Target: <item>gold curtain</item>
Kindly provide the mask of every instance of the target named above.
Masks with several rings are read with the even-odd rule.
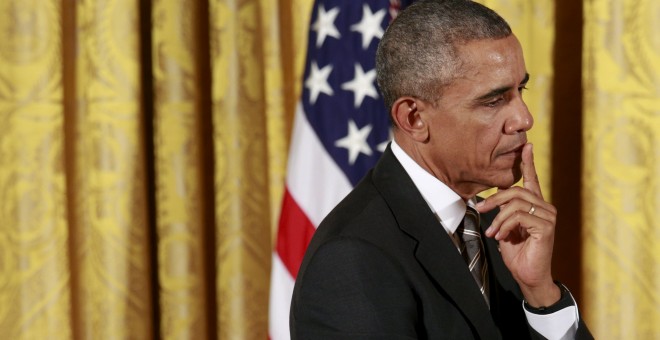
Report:
[[[7,339],[262,339],[267,338],[267,314],[272,232],[279,208],[293,108],[299,92],[311,0],[268,1],[124,0],[0,0],[0,121],[3,127],[0,142],[0,332]]]
[[[73,334],[69,326],[72,319],[70,300],[69,237],[71,233],[67,220],[67,185],[64,156],[64,122],[62,78],[62,50],[59,21],[62,14],[60,2],[52,1],[30,1],[0,2],[0,119],[2,129],[0,136],[0,333],[9,339],[68,338]]]
[[[660,225],[657,214],[660,210],[660,5],[656,0],[622,1],[585,1],[584,56],[584,160],[583,164],[584,248],[585,306],[587,321],[598,339],[660,339]]]

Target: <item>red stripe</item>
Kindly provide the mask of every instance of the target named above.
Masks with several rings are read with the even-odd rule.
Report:
[[[294,279],[297,277],[298,271],[308,244],[310,241],[315,230],[314,226],[289,193],[288,188],[286,188],[283,199],[281,212],[278,229],[278,235],[276,249],[280,258]]]

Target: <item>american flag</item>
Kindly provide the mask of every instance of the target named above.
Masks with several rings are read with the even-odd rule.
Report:
[[[314,4],[310,27],[302,96],[296,110],[289,154],[285,191],[283,199],[276,246],[273,254],[269,314],[269,334],[271,339],[289,339],[289,309],[295,280],[307,245],[320,222],[340,200],[346,196],[368,170],[374,166],[390,139],[389,118],[376,85],[375,54],[379,40],[388,24],[403,5],[401,0],[374,0],[360,1],[338,0],[317,0]]]

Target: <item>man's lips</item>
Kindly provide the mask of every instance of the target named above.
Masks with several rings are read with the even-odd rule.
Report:
[[[523,147],[524,147],[526,143],[522,143],[522,144],[516,146],[507,150],[507,151],[502,152],[498,155],[502,156],[515,155],[519,155],[522,153]]]

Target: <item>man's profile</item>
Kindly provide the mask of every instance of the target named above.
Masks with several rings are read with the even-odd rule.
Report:
[[[391,118],[394,139],[377,164],[354,189],[321,223],[309,246],[297,277],[291,307],[290,328],[293,339],[344,338],[367,339],[530,339],[589,339],[591,335],[579,316],[577,307],[568,289],[552,278],[551,264],[557,210],[543,199],[526,133],[533,126],[533,119],[523,100],[523,92],[529,79],[520,44],[506,22],[493,11],[475,2],[463,0],[421,0],[399,14],[388,28],[379,44],[376,61],[378,82]],[[499,188],[499,192],[484,200],[475,196],[488,188]],[[522,178],[523,187],[512,186]]]

